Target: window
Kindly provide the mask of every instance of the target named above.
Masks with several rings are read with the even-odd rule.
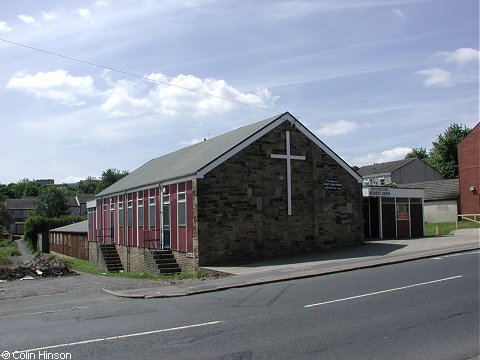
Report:
[[[133,201],[131,200],[130,199],[127,203],[127,226],[131,227],[132,225],[133,227]]]
[[[397,202],[396,208],[397,216],[397,220],[409,220],[409,205],[407,204],[398,204]]]
[[[124,224],[124,213],[123,202],[121,201],[119,201],[118,206],[118,216],[119,226],[123,226]]]
[[[154,197],[150,197],[152,198],[149,198],[149,226],[151,227],[155,227],[156,221],[156,200]]]
[[[181,226],[186,226],[186,194],[184,193],[178,193],[178,225]]]
[[[137,205],[137,209],[138,225],[139,227],[143,227],[144,225],[144,203],[143,199],[139,199]]]
[[[104,199],[103,204],[103,211],[107,211],[107,199]]]

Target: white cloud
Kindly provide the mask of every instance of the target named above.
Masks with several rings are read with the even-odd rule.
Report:
[[[325,124],[320,128],[316,130],[316,133],[321,136],[331,136],[344,135],[352,132],[358,128],[358,125],[353,121],[340,120],[338,121]]]
[[[84,176],[70,176],[72,175],[68,176],[64,179],[63,179],[62,183],[66,184],[77,183],[82,180],[84,180],[87,178]]]
[[[13,30],[8,26],[6,22],[2,21],[0,21],[0,32],[9,32]]]
[[[428,68],[430,69],[425,69],[417,72],[417,74],[425,76],[424,84],[428,86],[448,86],[452,84],[452,78],[451,73],[445,70],[438,68]]]
[[[397,9],[393,9],[391,12],[393,15],[401,19],[405,19],[406,17],[406,16],[400,9],[396,8]]]
[[[92,96],[96,92],[93,86],[93,80],[90,76],[80,77],[70,76],[66,70],[58,70],[50,72],[40,72],[34,75],[30,75],[23,72],[15,74],[8,82],[6,88],[21,90],[39,97],[59,100],[62,104],[71,105],[79,105],[83,103],[79,98],[81,96]]]
[[[180,140],[179,145],[183,145],[190,146],[201,142],[205,140],[204,139],[200,139],[196,138],[194,139],[187,140],[181,141]]]
[[[90,10],[86,8],[81,8],[76,11],[75,10],[75,15],[76,14],[83,18],[90,18],[91,14]]]
[[[355,165],[360,166],[369,165],[375,163],[380,163],[392,161],[399,160],[403,159],[407,153],[408,153],[413,149],[406,147],[395,147],[395,148],[388,150],[383,151],[381,154],[369,154],[363,157],[355,158]]]
[[[175,86],[167,86],[159,84],[151,94],[152,100],[157,106],[157,110],[165,114],[176,115],[183,113],[188,113],[196,115],[200,115],[212,113],[224,113],[230,111],[236,106],[234,102],[240,102],[255,106],[266,107],[273,103],[276,99],[268,89],[261,89],[254,92],[242,92],[226,83],[224,80],[219,80],[207,78],[203,79],[190,75],[179,75],[174,78],[167,79],[164,75],[154,73],[147,76],[150,78],[159,81],[165,82]],[[233,100],[228,102],[225,98]],[[185,90],[184,88],[190,89],[194,91]]]
[[[103,0],[97,0],[96,2],[95,0],[94,6],[99,7],[103,7],[110,6],[110,5],[109,1]]]
[[[111,117],[136,116],[146,112],[152,105],[150,101],[146,98],[138,97],[134,96],[136,83],[125,81],[120,81],[112,85],[114,87],[104,92],[108,99],[101,105],[101,109]]]
[[[460,48],[456,50],[451,52],[446,51],[438,52],[434,56],[443,58],[449,62],[454,62],[460,65],[464,65],[464,64],[479,60],[480,54],[479,50],[471,48]]]
[[[50,21],[54,20],[58,18],[58,14],[54,12],[46,12],[42,11],[42,14],[45,21]]]
[[[254,106],[267,107],[276,100],[268,89],[261,89],[255,92],[243,92],[227,84],[224,80],[206,79],[198,78],[192,75],[179,75],[173,78],[169,78],[159,72],[145,76],[153,82],[139,86],[139,82],[120,81],[116,83],[108,83],[113,87],[105,92],[107,99],[101,107],[103,111],[114,117],[139,115],[143,113],[159,113],[173,116],[186,114],[191,115],[220,114],[230,111],[240,102]],[[229,101],[224,99],[234,100]]]
[[[34,24],[36,23],[34,18],[31,16],[22,14],[17,16],[18,19],[27,24]]]

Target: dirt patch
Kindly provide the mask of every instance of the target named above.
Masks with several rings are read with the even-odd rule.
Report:
[[[71,266],[67,262],[51,257],[43,257],[37,256],[27,264],[14,266],[6,266],[0,267],[0,280],[7,280],[26,279],[44,277],[56,277],[77,275],[77,273],[71,270]]]

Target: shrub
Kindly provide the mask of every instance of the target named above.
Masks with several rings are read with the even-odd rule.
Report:
[[[42,216],[38,216],[34,215],[27,218],[25,223],[24,238],[27,243],[31,245],[33,249],[36,249],[36,244],[37,234],[48,234],[49,230],[67,225],[74,223],[79,222],[86,220],[86,218],[81,216],[63,216],[54,218],[50,218]]]

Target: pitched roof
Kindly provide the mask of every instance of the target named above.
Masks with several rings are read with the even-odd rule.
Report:
[[[398,188],[419,188],[425,190],[425,201],[429,201],[448,200],[456,199],[460,196],[459,183],[459,179],[446,179],[444,180],[440,180],[421,182],[405,184],[398,184]]]
[[[367,165],[359,168],[357,171],[361,176],[367,176],[377,174],[385,174],[393,172],[399,168],[404,166],[409,163],[416,160],[416,158],[408,158],[410,159],[405,159],[394,161],[375,164]]]
[[[264,132],[269,131],[271,126],[276,126],[277,121],[281,122],[289,120],[298,124],[297,128],[301,131],[337,161],[354,177],[361,183],[361,178],[337,155],[317,138],[290,114],[286,113],[269,118],[234,130],[224,134],[151,160],[98,194],[97,197],[119,193],[128,190],[139,188],[190,176],[201,176],[216,166],[219,161],[224,161],[249,144]]]
[[[87,233],[88,231],[88,227],[87,220],[81,222],[75,223],[50,230],[50,231],[55,232],[77,233]]]
[[[38,198],[34,197],[28,197],[30,198],[14,199],[6,199],[5,201],[5,205],[7,209],[11,210],[15,209],[30,210],[35,208],[34,203],[34,201]]]

